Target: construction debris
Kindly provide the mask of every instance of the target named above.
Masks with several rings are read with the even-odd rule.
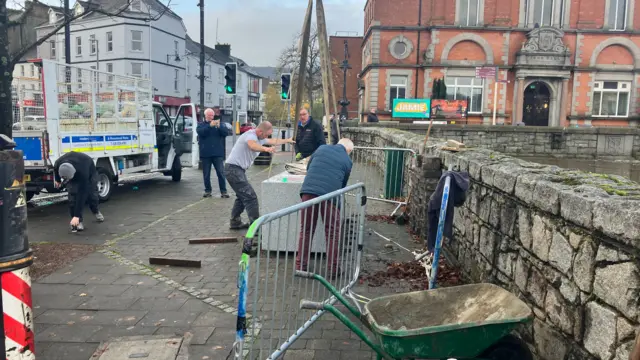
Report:
[[[195,260],[179,259],[171,258],[149,257],[149,264],[154,265],[165,265],[181,267],[192,267],[201,268],[201,260]]]
[[[386,271],[380,271],[370,274],[363,273],[362,282],[367,282],[368,286],[373,287],[379,287],[393,279],[396,279],[408,282],[412,291],[424,290],[429,289],[429,281],[424,267],[417,261],[409,262],[393,262],[387,263],[387,267]],[[446,263],[445,259],[441,257],[438,266],[437,283],[440,287],[461,285],[463,282],[459,272],[455,269]]]
[[[235,237],[213,237],[211,238],[199,238],[189,239],[189,244],[218,244],[233,243],[237,243],[239,238]]]

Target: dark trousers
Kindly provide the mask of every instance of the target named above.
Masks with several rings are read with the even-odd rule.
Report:
[[[230,164],[225,164],[225,175],[229,184],[236,194],[236,198],[231,213],[232,220],[239,220],[242,212],[246,210],[250,221],[253,221],[259,218],[259,205],[257,196],[253,188],[247,179],[245,170],[238,166]]]
[[[330,272],[338,272],[338,244],[340,236],[340,210],[332,201],[325,201],[320,204],[309,207],[302,210],[302,214],[300,219],[301,227],[297,252],[296,257],[296,269],[306,271],[308,258],[309,258],[311,242],[316,229],[318,214],[322,217],[325,228],[325,233],[327,257]],[[316,195],[302,194],[302,202],[308,201],[317,197]]]
[[[99,198],[97,186],[97,182],[94,180],[88,188],[90,193],[86,197],[86,203],[89,207],[92,213],[95,214],[99,212]],[[68,197],[69,211],[70,216],[74,218],[75,210],[75,204],[78,193],[77,185],[70,183],[67,186]],[[80,218],[80,222],[82,222],[83,218],[81,214]],[[82,209],[80,209],[80,213],[82,214]]]
[[[226,185],[226,181],[224,173],[224,161],[223,157],[202,157],[201,159],[202,163],[203,175],[205,190],[205,192],[210,193],[212,192],[211,179],[211,167],[213,166],[217,175],[218,183],[221,194],[227,193]]]

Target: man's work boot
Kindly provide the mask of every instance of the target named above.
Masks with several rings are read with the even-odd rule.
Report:
[[[245,223],[244,224],[240,218],[235,218],[237,219],[231,219],[230,224],[230,230],[239,230],[248,229],[250,225],[251,224]]]
[[[97,221],[100,222],[104,222],[105,219],[103,215],[99,210],[98,212],[94,214]]]

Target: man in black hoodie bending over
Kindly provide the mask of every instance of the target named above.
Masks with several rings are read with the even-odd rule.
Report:
[[[318,147],[326,144],[322,125],[315,121],[311,118],[307,109],[304,108],[300,110],[300,120],[298,124],[297,134],[295,140],[296,160],[300,160],[308,157],[312,155]]]
[[[83,153],[77,152],[70,152],[60,157],[55,163],[54,168],[55,186],[58,188],[66,186],[68,194],[69,212],[72,219],[70,223],[72,232],[75,232],[84,230],[83,219],[82,214],[85,203],[89,203],[90,209],[100,223],[105,220],[98,208],[99,200],[97,189],[97,174],[95,165],[93,159],[89,156]]]

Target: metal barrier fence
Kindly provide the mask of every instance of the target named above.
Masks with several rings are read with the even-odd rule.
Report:
[[[391,215],[394,215],[402,205],[406,205],[407,194],[409,181],[408,172],[412,159],[417,155],[413,149],[399,148],[365,147],[354,147],[351,157],[353,162],[353,166],[349,183],[356,183],[360,182],[364,183],[369,194],[368,198],[372,200],[385,202],[397,205]]]
[[[360,271],[365,214],[366,194],[364,184],[358,183],[329,194],[309,200],[261,217],[253,223],[247,232],[238,276],[239,296],[237,337],[234,346],[235,359],[280,359],[295,340],[299,338],[324,312],[299,309],[299,302],[303,299],[332,304],[338,300],[316,281],[296,276],[296,271],[301,270],[315,273],[327,278],[342,294],[355,298],[350,289],[356,284]],[[260,244],[256,258],[250,260],[251,244],[256,241]]]

